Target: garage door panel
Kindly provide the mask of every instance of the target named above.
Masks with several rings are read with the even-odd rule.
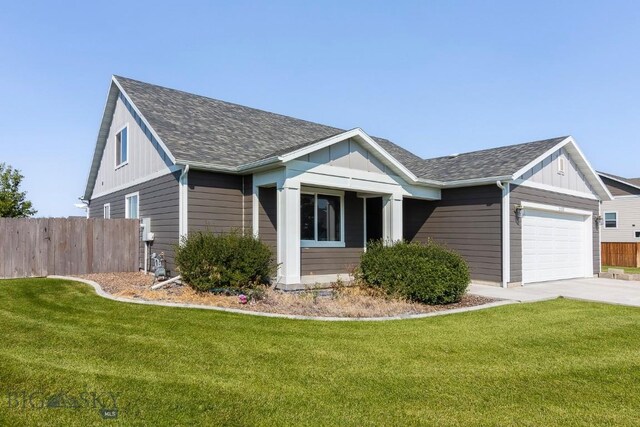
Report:
[[[585,276],[585,265],[591,265],[589,246],[591,242],[592,236],[588,234],[592,230],[589,226],[588,217],[581,215],[530,209],[526,209],[522,222],[522,247],[523,281],[525,283],[573,278]]]

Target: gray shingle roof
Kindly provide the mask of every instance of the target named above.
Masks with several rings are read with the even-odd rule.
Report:
[[[344,130],[193,94],[116,76],[117,81],[178,161],[207,163],[235,168],[249,163],[287,153],[344,132]],[[444,157],[425,160],[386,139],[373,137],[375,141],[415,175],[422,178],[440,181],[452,181],[504,176],[512,174],[567,137],[563,137],[461,154],[454,158]]]
[[[596,172],[599,174],[605,177],[609,177],[626,184],[629,184],[633,186],[640,187],[640,178],[626,178],[605,172],[599,171]]]
[[[454,181],[493,177],[502,177],[512,175],[535,159],[567,138],[567,136],[501,147],[437,158],[423,160],[419,173],[422,178],[443,181]]]

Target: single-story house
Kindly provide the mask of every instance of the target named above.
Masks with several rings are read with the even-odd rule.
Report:
[[[602,205],[603,227],[601,234],[601,242],[624,243],[640,243],[640,178],[625,178],[608,173],[603,172],[599,172],[600,177],[608,188],[613,197],[612,200],[604,201]]]
[[[253,233],[270,246],[279,265],[276,281],[283,290],[331,281],[352,271],[370,239],[421,241],[435,240],[462,254],[469,263],[473,281],[504,286],[594,275],[600,270],[599,219],[601,200],[611,200],[611,194],[572,137],[568,136],[426,160],[383,138],[373,137],[360,128],[344,130],[116,76],[111,82],[83,199],[88,204],[90,217],[118,217],[141,218],[154,237],[150,251],[165,253],[169,268],[173,269],[173,245],[190,232],[207,229],[217,232],[236,230]]]

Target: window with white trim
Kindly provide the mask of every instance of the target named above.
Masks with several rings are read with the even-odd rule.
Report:
[[[604,218],[605,228],[617,228],[617,220],[618,222],[617,212],[605,212],[604,214]]]
[[[303,192],[301,195],[301,205],[300,209],[301,219],[301,242],[302,246],[344,246],[343,215],[343,195]]]
[[[128,127],[126,126],[116,134],[115,141],[115,147],[116,151],[115,166],[116,168],[120,167],[124,165],[128,162]]]
[[[125,196],[125,217],[128,218],[135,219],[139,218],[139,193],[136,193]]]
[[[640,238],[640,231],[635,231],[635,238]]]
[[[104,219],[110,219],[110,204],[108,203],[103,205],[103,215]]]

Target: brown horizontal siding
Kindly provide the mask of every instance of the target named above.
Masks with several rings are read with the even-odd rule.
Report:
[[[189,232],[202,231],[210,231],[216,233],[224,233],[234,231],[243,232],[243,216],[245,212],[245,197],[243,191],[243,176],[199,171],[190,171],[188,181],[188,220]]]
[[[403,236],[405,240],[411,241],[426,242],[431,239],[461,254],[469,264],[472,279],[495,282],[500,282],[502,277],[501,210],[501,192],[495,185],[442,190],[442,200],[436,201],[429,201],[405,198],[403,204]]]
[[[179,187],[178,182],[180,173],[176,172],[97,198],[90,201],[90,218],[103,218],[103,205],[110,202],[111,218],[125,218],[125,195],[139,191],[139,208],[140,218],[151,218],[151,230],[155,235],[155,240],[150,244],[149,257],[152,252],[164,252],[168,270],[174,270],[174,245],[178,243],[179,237]],[[144,268],[144,243],[140,242],[140,249],[139,262],[140,268]]]
[[[599,203],[598,201],[522,186],[510,185],[510,201],[511,205],[516,205],[522,203],[523,201],[584,210],[588,210],[593,212],[594,217],[599,215]],[[511,261],[510,265],[511,271],[511,282],[522,282],[522,230],[520,222],[512,212],[510,215],[510,243]],[[600,254],[599,231],[594,222],[593,227],[593,250],[594,258],[593,262],[594,274],[600,271]]]
[[[301,275],[318,275],[327,274],[350,273],[359,265],[364,246],[364,204],[363,199],[357,197],[356,192],[345,192],[344,200],[345,218],[345,248],[301,248]]]
[[[277,257],[277,191],[275,187],[261,187],[258,191],[259,206],[258,207],[259,214],[258,223],[258,232],[260,240],[269,246],[271,248],[275,260]]]

